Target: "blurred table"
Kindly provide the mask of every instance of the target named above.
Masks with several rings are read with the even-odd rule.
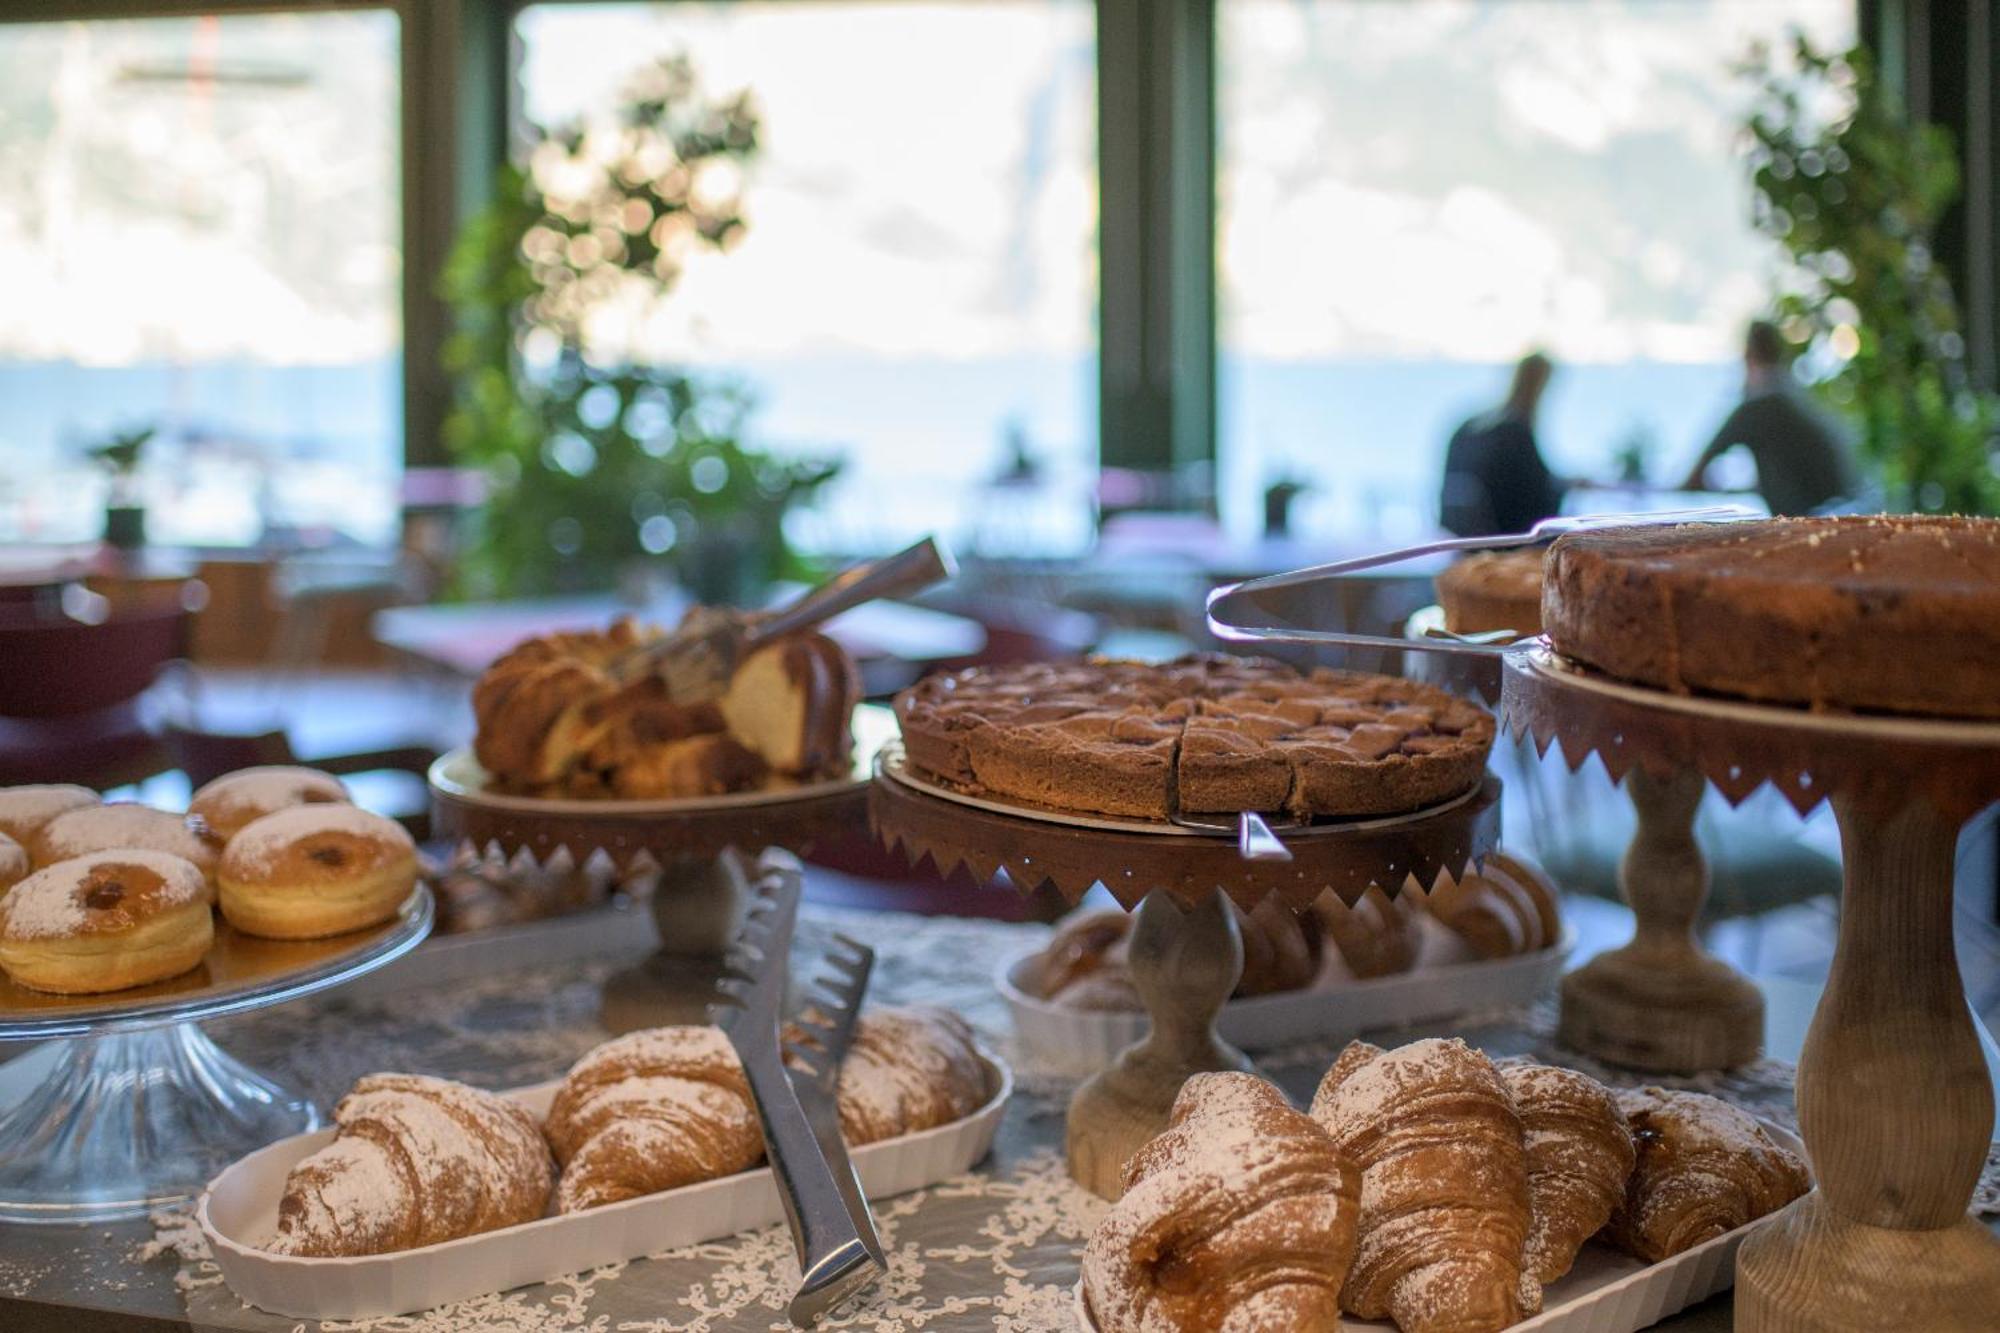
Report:
[[[371,631],[380,643],[411,660],[469,680],[478,677],[492,661],[524,639],[550,633],[602,628],[621,615],[668,626],[677,622],[691,603],[683,596],[662,597],[638,606],[611,593],[570,597],[388,608],[375,613]],[[970,618],[898,602],[872,602],[835,618],[826,631],[853,655],[861,667],[865,694],[878,697],[904,687],[927,665],[977,654],[986,644],[985,629]]]

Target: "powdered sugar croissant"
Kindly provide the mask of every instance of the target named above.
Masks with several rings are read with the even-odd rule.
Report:
[[[752,1095],[736,1054],[719,1028],[700,1026],[674,1026],[632,1032],[596,1047],[572,1067],[554,1096],[545,1130],[563,1171],[557,1193],[558,1208],[563,1214],[723,1176],[754,1166],[763,1156],[763,1141]]]
[[[1082,1263],[1083,1296],[1100,1333],[1326,1333],[1339,1327],[1340,1290],[1354,1250],[1360,1176],[1318,1124],[1291,1108],[1276,1088],[1251,1074],[1198,1074],[1184,1084],[1171,1112],[1169,1128],[1136,1153],[1127,1167],[1123,1193],[1087,1244]]]
[[[1716,1098],[1700,1093],[1651,1087],[1618,1092],[1617,1099],[1631,1126],[1638,1159],[1620,1206],[1603,1233],[1612,1244],[1650,1263],[1659,1262],[1783,1207],[1809,1189],[1807,1170],[1798,1156],[1772,1139],[1751,1115]]]
[[[859,1019],[839,1077],[837,1100],[842,1136],[850,1146],[859,1146],[949,1123],[971,1114],[988,1098],[987,1068],[977,1053],[971,1028],[958,1015],[936,1007],[912,1006],[871,1011]]]
[[[1425,1039],[1388,1052],[1363,1042],[1350,1043],[1326,1075],[1313,1102],[1312,1115],[1364,1173],[1356,1258],[1342,1293],[1343,1307],[1362,1318],[1393,1317],[1403,1333],[1472,1333],[1503,1328],[1518,1319],[1521,1256],[1530,1216],[1522,1121],[1488,1057],[1459,1040]]]
[[[1636,1158],[1631,1133],[1612,1093],[1592,1078],[1571,1070],[1519,1060],[1502,1061],[1498,1068],[1524,1125],[1531,1217],[1522,1257],[1522,1304],[1528,1312],[1540,1308],[1541,1288],[1568,1273],[1581,1246],[1604,1225],[1622,1200]]]
[[[361,1078],[335,1108],[336,1135],[332,1142],[293,1166],[280,1199],[274,1253],[316,1257],[368,1255],[410,1249],[533,1220],[544,1214],[555,1174],[548,1148],[530,1114],[507,1098],[447,1080],[413,1075],[381,1074]]]

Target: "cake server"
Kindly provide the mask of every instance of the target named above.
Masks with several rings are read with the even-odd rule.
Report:
[[[1594,529],[1690,522],[1729,522],[1760,517],[1757,512],[1741,505],[1720,505],[1677,510],[1561,516],[1541,520],[1525,532],[1439,540],[1376,554],[1318,565],[1217,587],[1206,598],[1206,620],[1209,630],[1225,641],[1250,643],[1273,642],[1320,644],[1471,654],[1501,655],[1533,647],[1539,640],[1492,632],[1460,636],[1446,633],[1418,640],[1257,622],[1245,619],[1238,605],[1260,593],[1307,585],[1344,574],[1389,566],[1422,556],[1465,550],[1492,550],[1536,544],[1567,533]]]
[[[687,634],[676,634],[634,650],[632,662],[637,669],[651,668],[663,675],[674,698],[700,698],[712,695],[733,671],[737,663],[759,647],[785,635],[816,626],[856,606],[874,600],[913,593],[954,577],[957,568],[948,551],[933,537],[927,537],[896,554],[852,565],[782,608],[763,615],[717,617],[713,623]]]
[[[788,1309],[794,1324],[804,1326],[887,1272],[877,1243],[861,1232],[786,1067],[778,1028],[802,881],[796,870],[765,863],[754,887],[743,929],[725,956],[726,975],[719,983],[718,1024],[738,1055],[753,1094],[770,1163],[798,1252],[801,1282]]]
[[[887,1263],[866,1197],[851,1164],[840,1126],[837,1095],[840,1070],[850,1046],[875,959],[873,948],[838,933],[824,960],[829,972],[818,977],[793,1025],[799,1034],[785,1042],[785,1053],[795,1090],[856,1231],[869,1255],[886,1271]]]

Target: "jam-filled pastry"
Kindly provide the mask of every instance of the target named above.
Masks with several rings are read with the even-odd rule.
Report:
[[[1632,1130],[1638,1156],[1621,1204],[1602,1234],[1615,1246],[1649,1263],[1659,1262],[1775,1211],[1806,1192],[1811,1183],[1803,1160],[1772,1138],[1750,1114],[1707,1094],[1649,1087],[1615,1094]]]

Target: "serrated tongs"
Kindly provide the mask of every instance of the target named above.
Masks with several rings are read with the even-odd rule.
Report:
[[[829,1123],[836,1150],[829,1152],[804,1101],[818,1101],[826,1085],[811,1056],[796,1086],[786,1067],[779,1029],[790,947],[798,909],[800,881],[798,874],[766,865],[754,886],[744,928],[726,955],[718,1022],[743,1066],[757,1106],[768,1157],[795,1240],[802,1279],[787,1313],[802,1328],[885,1273],[888,1268],[838,1134],[837,1114]],[[822,1056],[836,1070],[852,1027],[851,1014],[814,1038],[823,1044]],[[834,966],[849,979],[836,987],[843,1008],[857,1007],[868,969],[856,971],[852,954]]]
[[[1498,655],[1532,648],[1540,640],[1508,630],[1461,635],[1442,633],[1417,639],[1308,628],[1246,618],[1258,594],[1307,585],[1338,576],[1389,566],[1423,556],[1465,550],[1488,550],[1536,544],[1567,533],[1602,528],[1690,522],[1727,522],[1758,517],[1756,512],[1738,504],[1640,513],[1594,514],[1548,518],[1522,533],[1448,539],[1267,576],[1214,588],[1205,600],[1208,629],[1225,641],[1251,643],[1273,642],[1353,646],[1441,652]]]

